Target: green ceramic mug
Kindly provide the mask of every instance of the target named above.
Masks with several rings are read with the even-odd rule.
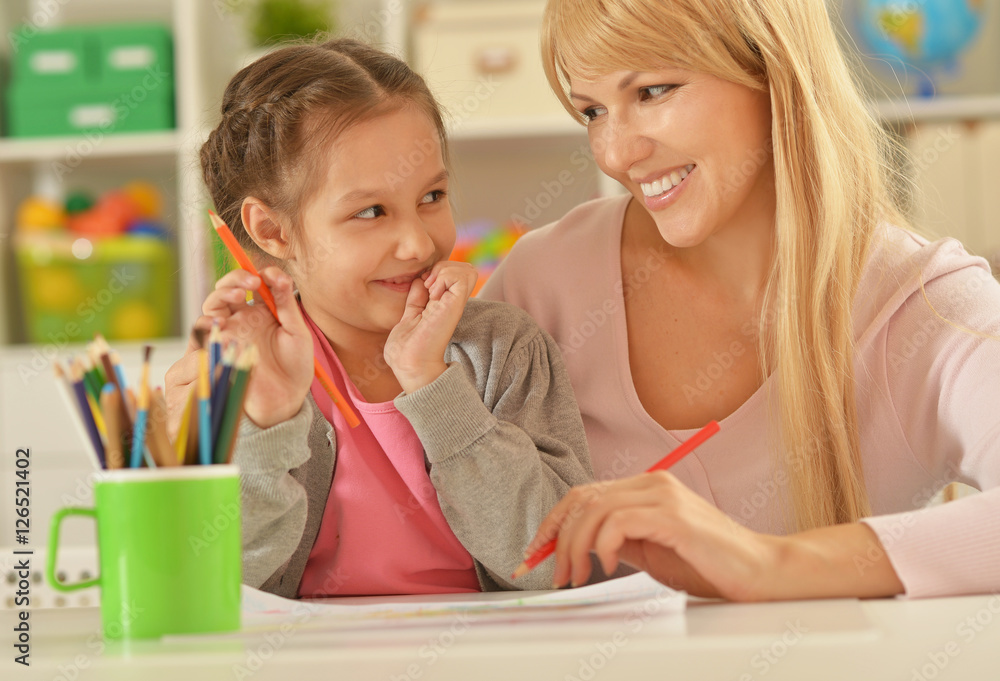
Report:
[[[238,468],[232,464],[145,469],[121,469],[96,473],[95,508],[62,508],[52,517],[47,564],[47,579],[54,589],[66,592],[100,585],[103,635],[108,640],[157,638],[164,635],[238,630],[240,620],[241,548]],[[96,520],[100,572],[98,578],[73,584],[61,584],[55,577],[61,520],[70,515],[90,516]]]

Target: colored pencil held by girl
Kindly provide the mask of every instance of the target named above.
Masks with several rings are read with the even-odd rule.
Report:
[[[238,72],[223,94],[221,121],[201,150],[203,174],[217,211],[212,223],[242,268],[223,275],[205,301],[197,332],[219,326],[219,342],[255,343],[258,353],[253,378],[240,398],[247,415],[237,430],[232,457],[242,473],[244,582],[285,597],[304,597],[551,588],[553,570],[545,564],[515,583],[510,577],[542,519],[571,487],[593,480],[582,422],[556,343],[517,307],[469,299],[478,275],[470,265],[448,260],[457,236],[450,205],[445,131],[439,108],[422,79],[400,60],[356,41],[346,39],[278,49]],[[197,419],[188,400],[199,378],[200,344],[191,343],[188,354],[171,368],[166,379],[171,432],[190,432]]]

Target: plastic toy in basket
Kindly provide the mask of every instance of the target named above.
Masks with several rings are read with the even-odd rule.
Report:
[[[473,294],[477,294],[488,278],[511,249],[515,243],[527,230],[524,225],[515,221],[499,224],[487,221],[476,221],[458,227],[456,244],[449,259],[454,261],[467,262],[475,266],[479,275]]]
[[[158,190],[147,183],[132,183],[123,189],[106,192],[95,201],[83,193],[72,194],[63,206],[39,197],[28,197],[18,209],[15,247],[21,303],[24,317],[26,341],[43,343],[62,338],[72,342],[100,333],[111,339],[142,339],[166,336],[172,331],[176,271],[174,254],[167,229],[159,220],[161,201]]]
[[[55,202],[39,197],[29,197],[19,205],[16,217],[16,223],[19,230],[28,231],[38,231],[59,230],[63,228],[66,222],[66,213],[62,206]]]

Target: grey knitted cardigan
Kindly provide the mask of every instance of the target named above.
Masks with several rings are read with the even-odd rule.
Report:
[[[540,522],[570,487],[593,480],[583,423],[556,343],[526,313],[510,304],[470,299],[446,353],[447,371],[430,385],[394,399],[395,407],[410,421],[424,447],[425,461],[443,513],[453,532],[472,555],[482,590],[551,588],[553,573],[551,559],[515,584],[509,579]],[[296,596],[309,554],[316,540],[336,469],[336,435],[310,395],[297,415],[264,431],[243,418],[233,456],[240,469],[243,543],[243,579],[248,585],[292,599]],[[330,593],[336,592],[336,575],[331,575]]]

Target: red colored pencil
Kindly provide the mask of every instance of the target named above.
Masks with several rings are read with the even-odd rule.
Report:
[[[228,227],[214,211],[208,210],[209,214],[216,231],[241,268],[260,278],[259,273]],[[359,425],[360,421],[341,394],[327,373],[314,356],[314,374],[352,429]],[[260,294],[262,299],[276,319],[278,318],[273,296],[261,277]]]
[[[718,423],[713,420],[691,437],[646,471],[651,472],[668,469],[719,431],[720,427]],[[529,572],[553,553],[556,549],[557,539],[552,539],[537,550],[522,563],[512,575],[512,579],[516,579]]]

